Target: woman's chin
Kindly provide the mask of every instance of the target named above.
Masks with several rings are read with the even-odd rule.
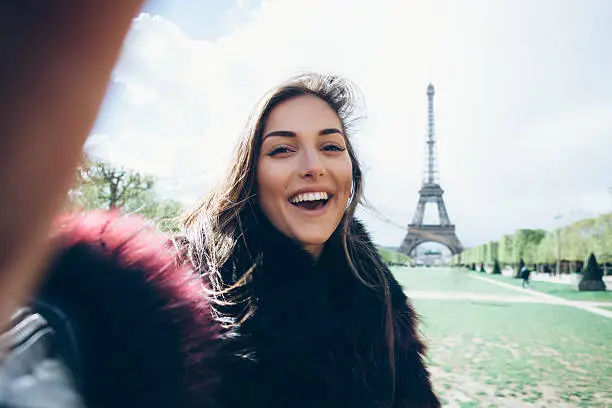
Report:
[[[328,241],[331,236],[331,232],[329,233],[321,233],[305,234],[303,230],[300,234],[296,234],[295,239],[296,242],[303,246],[309,246],[324,245]]]
[[[330,239],[331,233],[304,234],[303,230],[302,233],[296,235],[294,239],[297,243],[309,252],[317,254],[320,254],[325,243]]]

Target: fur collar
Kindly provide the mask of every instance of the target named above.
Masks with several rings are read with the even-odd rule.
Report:
[[[217,368],[213,366],[218,337],[204,293],[202,283],[188,268],[178,267],[165,237],[152,231],[141,220],[112,213],[99,212],[65,217],[59,221],[55,236],[56,248],[47,276],[39,295],[40,300],[53,305],[64,313],[75,329],[82,371],[82,389],[87,407],[212,407],[212,391],[217,379]]]
[[[378,406],[394,396],[394,407],[437,407],[439,403],[432,390],[428,374],[422,359],[425,348],[417,332],[417,316],[399,284],[384,265],[363,225],[355,220],[351,226],[350,250],[355,265],[364,279],[373,282],[373,269],[382,268],[389,282],[395,329],[397,387],[393,394],[385,334],[385,312],[384,292],[381,287],[368,287],[358,280],[349,266],[339,230],[334,232],[317,261],[298,245],[274,228],[264,216],[256,212],[252,218],[243,220],[245,235],[235,250],[234,256],[221,271],[224,280],[232,284],[255,264],[251,280],[246,286],[245,291],[254,312],[246,321],[237,327],[237,337],[230,343],[236,355],[249,358],[238,358],[225,390],[228,406],[303,407],[330,407],[334,406],[369,407]],[[230,390],[242,389],[240,395]]]
[[[318,260],[296,243],[277,230],[260,211],[256,210],[242,219],[245,232],[234,251],[234,255],[221,270],[223,281],[230,285],[238,281],[249,269],[254,268],[251,281],[247,285],[242,296],[250,298],[258,312],[256,320],[264,320],[266,324],[286,326],[297,325],[314,329],[319,326],[325,326],[332,310],[338,311],[344,309],[353,301],[373,300],[376,304],[374,313],[368,313],[369,320],[365,325],[372,323],[379,323],[382,305],[381,294],[372,289],[366,287],[358,281],[348,264],[341,239],[341,230],[337,229],[326,244]],[[355,258],[359,264],[360,270],[370,271],[376,266],[371,263],[379,262],[378,266],[384,267],[371,240],[361,223],[355,219],[352,226],[354,248],[360,252]],[[286,321],[276,321],[285,317]],[[312,330],[313,335],[319,330]],[[368,257],[371,252],[372,258]]]

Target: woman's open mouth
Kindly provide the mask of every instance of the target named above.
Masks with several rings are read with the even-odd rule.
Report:
[[[288,201],[293,205],[299,208],[309,211],[313,211],[318,210],[324,208],[332,197],[332,196],[325,192],[315,192],[311,193],[302,193],[295,196]]]

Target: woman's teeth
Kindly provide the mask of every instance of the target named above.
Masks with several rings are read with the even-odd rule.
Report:
[[[315,192],[313,193],[305,193],[299,194],[295,196],[289,200],[291,203],[295,204],[307,201],[315,201],[328,200],[329,197],[327,192]]]

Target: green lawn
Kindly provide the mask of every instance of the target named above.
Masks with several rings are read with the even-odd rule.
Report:
[[[422,318],[421,328],[430,345],[430,363],[438,392],[447,407],[612,407],[612,320],[601,316],[568,306],[528,303],[488,302],[457,300],[414,299],[414,304]],[[455,291],[516,296],[519,292],[470,278],[466,271],[445,269],[404,269],[394,269],[395,275],[409,291]]]
[[[478,294],[501,295],[516,295],[516,292],[510,290],[505,288],[475,279],[469,279],[469,271],[461,269],[416,268],[393,268],[394,275],[398,281],[402,284],[405,290],[461,292],[465,292]]]
[[[536,291],[556,296],[570,300],[592,301],[605,302],[612,302],[612,288],[604,292],[598,292],[578,291],[574,289],[569,285],[565,284],[530,280],[531,288]],[[507,276],[499,275],[491,275],[475,272],[470,272],[478,276],[482,276],[521,287],[521,279],[515,279]]]

